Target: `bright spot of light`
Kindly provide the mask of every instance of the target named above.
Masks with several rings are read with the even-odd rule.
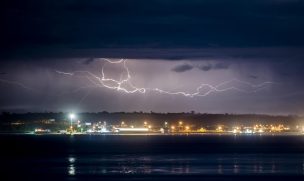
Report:
[[[69,115],[70,119],[74,119],[76,117],[75,114],[72,113]]]
[[[68,174],[71,175],[75,175],[75,168],[73,164],[69,166]]]
[[[68,174],[73,176],[74,175],[76,174],[76,169],[74,165],[74,164],[76,160],[74,157],[69,157],[68,159],[69,165],[68,170]]]
[[[69,162],[70,163],[74,163],[76,159],[74,157],[70,157],[68,158]]]

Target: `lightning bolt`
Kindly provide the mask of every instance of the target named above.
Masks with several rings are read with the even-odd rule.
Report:
[[[74,76],[79,73],[84,74],[83,76],[87,78],[95,87],[103,87],[114,90],[130,94],[139,93],[143,94],[149,92],[154,92],[162,94],[173,95],[179,95],[187,97],[203,97],[208,95],[212,93],[229,91],[230,90],[234,90],[239,92],[248,93],[252,93],[257,92],[266,88],[271,84],[276,84],[273,82],[264,82],[260,84],[253,84],[249,82],[243,81],[237,79],[233,79],[228,81],[223,82],[214,86],[214,85],[204,83],[198,86],[194,92],[175,91],[171,91],[165,90],[158,88],[150,88],[138,87],[133,84],[131,80],[132,78],[131,74],[127,65],[127,59],[122,59],[115,61],[104,58],[99,59],[100,60],[105,62],[101,68],[101,77],[89,71],[76,71],[71,73],[69,72],[65,72],[56,70],[57,74],[62,74],[68,76]],[[124,71],[126,74],[125,78],[120,77],[120,80],[113,79],[108,77],[105,73],[104,69],[106,64],[123,64]],[[246,86],[250,90],[240,88],[235,86],[224,87],[232,83],[238,83],[241,85]],[[207,89],[203,93],[202,89]]]
[[[29,87],[22,83],[17,81],[6,80],[4,79],[0,79],[0,82],[3,83],[13,85],[18,86],[24,89],[36,92],[36,90],[30,87]]]

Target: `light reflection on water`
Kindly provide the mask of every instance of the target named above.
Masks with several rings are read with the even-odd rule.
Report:
[[[207,155],[129,155],[88,156],[80,155],[82,156],[68,156],[68,175],[72,176],[77,174],[100,174],[104,175],[109,174],[167,174],[171,175],[186,174],[226,175],[263,174],[283,174],[304,175],[304,154],[242,154],[238,155],[224,154],[209,154]]]
[[[74,157],[70,156],[68,159],[69,164],[68,169],[68,175],[72,175],[71,176],[75,175],[76,171],[75,173],[75,168],[74,164],[76,159]]]

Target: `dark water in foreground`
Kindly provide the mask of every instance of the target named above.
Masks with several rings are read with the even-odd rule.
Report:
[[[0,175],[5,180],[19,179],[56,180],[136,180],[242,180],[268,180],[272,179],[279,180],[304,180],[304,136],[291,136],[227,135],[207,135],[185,136],[155,135],[151,136],[143,135],[76,135],[72,136],[68,135],[0,135],[1,154],[0,159],[1,170]]]

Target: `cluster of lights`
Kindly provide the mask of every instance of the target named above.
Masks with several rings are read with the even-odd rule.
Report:
[[[266,125],[258,124],[251,127],[242,127],[238,126],[233,128],[232,132],[236,134],[237,133],[256,133],[273,132],[279,132],[286,131],[290,130],[290,128],[283,125],[282,124],[278,125]]]
[[[231,129],[223,125],[219,125],[212,130],[208,129],[208,130],[202,127],[196,130],[191,129],[191,126],[187,125],[182,121],[178,121],[176,125],[172,124],[171,126],[166,120],[160,130],[161,132],[171,132],[175,133],[184,132],[202,133],[227,132],[231,132],[235,134],[242,133],[251,134],[255,133],[274,132],[290,131],[290,128],[283,125],[284,124],[272,125],[273,124],[267,125],[258,124],[251,126],[236,126]],[[92,127],[86,131],[88,132],[99,132],[103,133],[106,132],[110,132],[109,130],[113,129],[117,131],[119,130],[122,131],[156,131],[160,129],[156,127],[152,129],[152,126],[146,119],[143,123],[143,127],[137,127],[133,125],[126,125],[125,121],[121,121],[120,125],[110,125],[108,130],[106,123],[101,124],[101,122],[94,124],[85,123],[86,129],[92,125]],[[68,115],[70,119],[70,125],[69,129],[71,133],[77,132],[76,128],[82,132],[83,128],[80,121],[75,122],[76,116],[74,113]],[[304,126],[295,126],[299,131],[304,132]],[[36,129],[35,132],[42,132],[45,130]],[[76,123],[77,127],[75,128],[72,126]]]
[[[183,121],[179,121],[178,124],[178,126],[172,125],[170,127],[171,132],[190,132],[191,130],[190,126],[188,125],[184,125],[184,122]],[[166,121],[165,123],[165,127],[167,127],[168,123]]]

